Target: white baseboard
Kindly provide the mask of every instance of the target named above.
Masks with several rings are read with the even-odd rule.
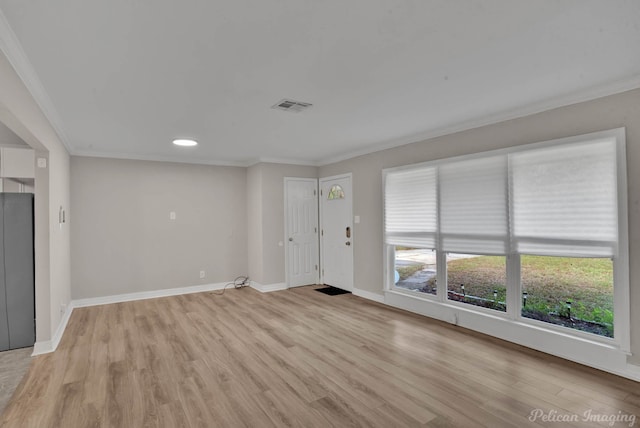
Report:
[[[503,318],[421,298],[417,298],[398,292],[386,291],[384,300],[384,304],[443,321],[540,351],[640,382],[640,367],[627,362],[628,354],[614,345],[610,345],[521,322],[514,322]]]
[[[250,281],[250,284],[251,288],[264,293],[276,291],[279,291],[288,289],[288,287],[286,283],[276,283],[264,285],[256,282],[254,281]]]
[[[364,290],[353,288],[353,294],[363,298],[448,322],[538,350],[640,382],[640,366],[627,363],[625,354],[618,350],[565,335],[549,336],[546,331],[543,337],[539,328],[521,324],[507,325],[499,320],[493,320],[495,324],[488,328],[492,320],[479,319],[471,312],[458,310],[428,303],[397,293],[386,292],[385,296]],[[51,340],[35,342],[32,356],[54,352],[59,344],[74,308],[148,299],[218,290],[223,289],[227,283],[218,283],[150,291],[74,300],[70,302]],[[288,289],[286,283],[278,283],[263,285],[251,280],[251,287],[263,293]]]
[[[35,342],[32,356],[54,352],[57,348],[62,337],[74,308],[85,307],[116,303],[179,295],[211,291],[220,290],[231,282],[223,283],[206,284],[194,286],[165,289],[123,294],[90,298],[72,300],[67,306],[67,308],[51,340]]]
[[[46,340],[48,341],[40,341],[35,343],[33,351],[31,355],[32,357],[35,356],[50,353],[56,350],[54,348],[51,340]]]
[[[375,302],[385,304],[384,295],[383,295],[360,289],[354,287],[352,293],[353,294],[359,297],[361,297]]]
[[[173,288],[131,293],[91,298],[73,300],[72,302],[74,307],[83,307],[140,300],[163,297],[211,291],[220,290],[230,283],[215,283],[213,284],[206,284],[193,286]]]
[[[51,340],[36,342],[34,345],[34,349],[31,356],[34,356],[49,353],[55,351],[55,350],[59,344],[67,325],[74,307],[73,301],[68,304],[61,320]]]

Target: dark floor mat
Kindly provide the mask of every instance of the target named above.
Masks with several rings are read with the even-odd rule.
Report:
[[[315,292],[316,291],[332,296],[344,294],[350,294],[351,292],[334,287],[330,286],[328,286],[328,287],[315,289]]]

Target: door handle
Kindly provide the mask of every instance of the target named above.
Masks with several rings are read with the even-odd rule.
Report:
[[[348,240],[345,244],[345,245],[350,246],[351,244],[350,240],[349,242]]]

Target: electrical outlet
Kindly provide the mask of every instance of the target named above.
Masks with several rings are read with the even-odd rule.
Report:
[[[60,306],[60,312],[62,316],[66,311],[67,305],[63,303],[61,303]]]
[[[205,278],[205,271],[203,270],[201,270],[199,275],[201,279]]]

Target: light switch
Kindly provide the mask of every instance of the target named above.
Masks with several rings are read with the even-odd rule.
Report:
[[[176,218],[176,213],[172,211],[173,212],[170,212],[169,216],[170,220],[175,220]]]
[[[354,218],[354,222],[355,224],[359,224],[360,222],[360,217],[359,215],[355,215]]]

